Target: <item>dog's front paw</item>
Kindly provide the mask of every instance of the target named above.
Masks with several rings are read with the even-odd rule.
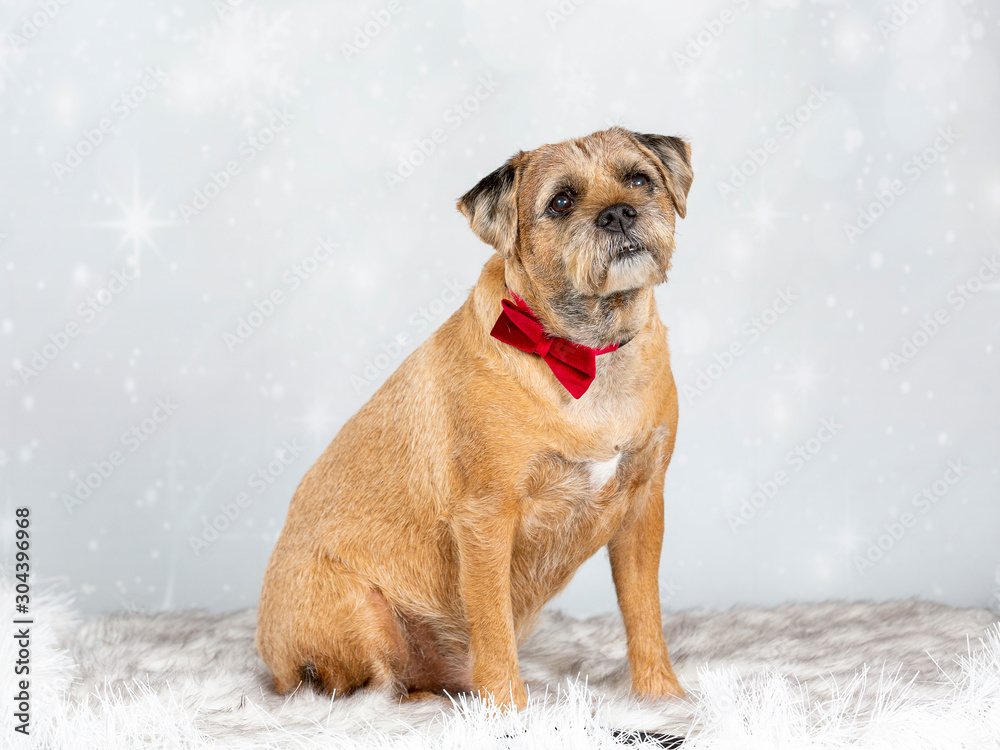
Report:
[[[493,689],[482,687],[477,690],[477,694],[482,701],[501,710],[505,713],[525,708],[528,702],[526,689],[522,682],[517,681],[502,689]]]
[[[655,700],[661,700],[685,697],[685,693],[671,668],[653,670],[633,676],[633,693],[640,697]]]

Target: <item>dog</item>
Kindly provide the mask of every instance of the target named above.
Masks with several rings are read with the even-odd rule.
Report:
[[[678,410],[666,335],[652,292],[671,268],[676,216],[683,218],[693,176],[689,144],[682,139],[616,128],[518,153],[468,191],[456,204],[477,236],[495,249],[463,305],[405,361],[346,424],[300,482],[266,570],[260,598],[256,646],[280,694],[306,684],[338,696],[366,686],[414,699],[447,692],[470,692],[507,710],[525,707],[528,695],[519,673],[518,651],[543,605],[564,588],[580,565],[606,545],[625,628],[633,693],[652,700],[684,695],[670,662],[661,623],[658,572],[664,529],[663,479],[674,448]]]

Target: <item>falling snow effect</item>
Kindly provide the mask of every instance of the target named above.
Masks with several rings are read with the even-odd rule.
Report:
[[[295,485],[339,428],[401,361],[460,304],[443,290],[471,288],[488,253],[454,209],[455,198],[517,150],[619,124],[646,132],[684,134],[693,144],[695,179],[668,284],[657,292],[681,399],[679,436],[666,484],[667,539],[662,557],[661,594],[676,608],[796,600],[925,597],[963,606],[989,604],[1000,559],[1000,430],[1000,274],[990,270],[1000,251],[998,10],[989,3],[931,0],[895,17],[892,4],[763,2],[722,17],[723,7],[635,5],[636,20],[612,23],[602,4],[464,3],[456,12],[404,2],[394,14],[385,5],[308,2],[274,9],[250,0],[148,7],[115,1],[101,9],[70,2],[31,34],[36,3],[5,4],[0,20],[0,352],[6,365],[0,427],[1,552],[10,560],[12,508],[30,503],[36,516],[34,548],[40,573],[66,578],[82,611],[251,606]],[[606,555],[587,563],[556,604],[581,616],[616,608]],[[139,91],[148,67],[164,71],[162,88]],[[285,441],[297,441],[303,451],[277,474]],[[328,261],[309,260],[321,237],[336,243]],[[162,423],[153,416],[158,398],[178,405]],[[970,468],[955,484],[943,478],[953,460]],[[80,161],[61,180],[54,162]],[[824,441],[823,419],[843,426]]]
[[[194,112],[215,108],[242,116],[244,124],[250,125],[270,107],[284,102],[298,94],[295,78],[289,69],[292,65],[294,45],[291,38],[291,11],[271,12],[249,3],[235,8],[223,15],[221,20],[182,35],[183,41],[194,45],[196,52],[192,57],[180,60],[173,69],[179,106],[192,108]]]

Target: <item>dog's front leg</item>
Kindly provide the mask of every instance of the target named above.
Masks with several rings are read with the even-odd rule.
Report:
[[[628,652],[634,692],[640,696],[659,699],[684,694],[671,665],[663,633],[658,584],[658,571],[664,528],[663,486],[665,469],[664,464],[637,494],[635,500],[638,505],[608,543],[608,548],[614,583],[626,631]]]
[[[460,586],[470,635],[473,686],[483,700],[488,700],[491,694],[498,706],[524,708],[527,704],[527,696],[519,674],[517,647],[512,611],[511,588],[511,561],[514,533],[514,513],[495,498],[474,500],[454,528],[458,545]]]

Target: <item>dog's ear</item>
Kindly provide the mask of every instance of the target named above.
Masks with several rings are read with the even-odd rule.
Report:
[[[673,199],[677,213],[683,219],[686,214],[686,201],[693,179],[693,172],[691,162],[691,149],[689,143],[678,137],[653,134],[632,133],[633,136],[641,146],[648,150],[659,164],[665,181]]]
[[[518,152],[502,166],[490,173],[459,199],[457,206],[469,222],[470,226],[479,238],[492,246],[505,258],[512,256],[517,238],[517,196],[519,169],[524,153]]]

